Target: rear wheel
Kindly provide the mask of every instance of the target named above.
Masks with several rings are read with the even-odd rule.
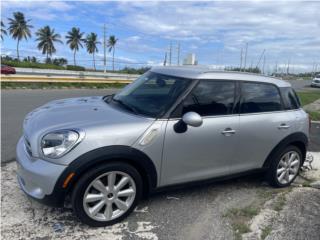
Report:
[[[298,174],[302,163],[302,154],[300,150],[300,149],[295,146],[287,146],[283,151],[279,152],[278,156],[272,164],[267,174],[268,181],[272,186],[279,187],[284,187],[288,186],[294,181]]]
[[[142,182],[141,177],[135,168],[130,165],[123,163],[108,163],[110,164],[103,165],[86,173],[77,183],[72,195],[72,205],[75,213],[82,222],[91,226],[105,226],[113,224],[120,221],[130,214],[133,210],[141,196],[142,190]]]

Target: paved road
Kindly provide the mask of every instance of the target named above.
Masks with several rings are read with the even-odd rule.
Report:
[[[303,90],[305,88],[310,88],[310,87],[312,80],[291,80],[289,81],[288,81],[292,86],[295,90]]]
[[[32,110],[52,100],[65,98],[98,95],[107,95],[115,92],[117,90],[111,89],[96,90],[94,89],[71,89],[67,90],[3,90],[1,95],[2,105],[2,116],[1,127],[2,131],[1,140],[2,143],[1,162],[8,162],[14,160],[15,156],[15,147],[18,140],[22,133],[22,123],[25,115]],[[312,124],[310,151],[320,151],[320,124]]]
[[[68,89],[60,90],[44,90],[38,89],[40,90],[2,90],[1,95],[2,108],[1,109],[2,118],[1,125],[2,132],[1,137],[1,142],[2,147],[1,156],[1,161],[6,162],[14,160],[15,156],[15,147],[17,142],[19,138],[22,134],[22,123],[25,115],[32,110],[52,100],[66,98],[87,96],[100,95],[105,95],[110,94],[115,92],[117,90],[107,89],[100,90],[90,89],[78,89],[66,90]]]

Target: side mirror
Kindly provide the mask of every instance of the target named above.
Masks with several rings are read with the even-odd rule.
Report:
[[[194,112],[188,112],[184,114],[182,118],[182,121],[186,124],[190,126],[197,127],[201,126],[203,121],[201,116],[198,113]]]

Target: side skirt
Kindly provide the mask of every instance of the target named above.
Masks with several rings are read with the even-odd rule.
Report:
[[[255,169],[229,175],[218,177],[202,180],[189,182],[162,186],[154,189],[152,190],[154,191],[150,192],[150,195],[159,193],[169,191],[191,187],[202,185],[208,185],[213,183],[222,182],[227,180],[239,178],[245,176],[259,174],[263,174],[269,169],[267,168],[258,168],[260,169]]]

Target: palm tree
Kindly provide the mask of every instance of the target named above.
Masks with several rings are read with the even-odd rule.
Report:
[[[86,46],[88,53],[93,55],[93,62],[94,70],[96,70],[95,63],[95,52],[98,52],[97,44],[101,44],[99,43],[101,42],[97,41],[97,34],[92,32],[91,33],[87,35],[85,43],[86,43]]]
[[[8,29],[10,34],[12,35],[13,39],[17,39],[17,56],[19,60],[19,43],[24,37],[26,40],[31,37],[31,33],[30,28],[34,27],[33,26],[28,24],[29,21],[30,23],[30,20],[25,20],[24,14],[20,12],[14,12],[13,14],[13,18],[8,18],[9,22],[9,27]]]
[[[68,40],[67,39],[67,44],[69,44],[70,49],[74,51],[74,65],[76,65],[75,54],[76,56],[76,51],[80,50],[79,49],[79,45],[82,49],[82,42],[86,41],[83,38],[84,33],[79,31],[81,30],[78,28],[73,27],[66,37]]]
[[[3,22],[4,21],[1,21],[1,40],[3,40],[3,36],[6,35],[7,35],[7,33],[5,29],[4,30],[5,26]]]
[[[118,40],[118,38],[117,40],[113,34],[111,37],[110,35],[108,42],[109,52],[113,51],[113,72],[114,70],[114,58],[115,50],[115,46]]]
[[[36,32],[36,36],[39,37],[35,40],[39,42],[37,46],[40,51],[41,49],[42,53],[42,54],[46,54],[46,59],[48,60],[49,55],[51,56],[53,55],[51,54],[56,52],[54,45],[55,42],[62,43],[64,43],[60,40],[61,36],[62,35],[55,33],[54,29],[52,29],[48,26],[44,26],[46,27],[41,28]]]

